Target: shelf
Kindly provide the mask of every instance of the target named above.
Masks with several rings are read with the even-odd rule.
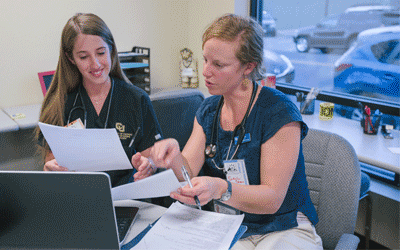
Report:
[[[121,63],[121,68],[124,69],[140,68],[149,67],[149,64],[143,63],[138,63],[132,62],[130,63]]]
[[[133,57],[144,56],[148,56],[146,55],[141,53],[129,52],[121,52],[119,53],[118,54],[119,58]]]
[[[132,51],[120,52],[118,54],[120,60],[120,64],[122,69],[129,80],[136,86],[144,90],[149,94],[151,89],[150,86],[150,49],[148,48],[136,46],[132,48]]]

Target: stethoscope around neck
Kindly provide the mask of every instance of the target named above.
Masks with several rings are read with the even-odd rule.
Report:
[[[86,129],[87,116],[87,112],[86,107],[84,103],[81,91],[82,86],[80,84],[78,92],[75,97],[74,103],[73,104],[73,108],[70,110],[67,121],[67,124],[71,124],[70,123],[71,116],[73,112],[79,110],[79,109],[83,111],[84,117],[84,126]],[[111,93],[109,101],[108,106],[107,114],[105,123],[104,128],[106,128],[108,123],[109,116],[112,98],[113,96],[114,82],[112,78],[111,79]],[[76,105],[78,97],[79,95],[81,104],[80,106],[76,106]]]
[[[235,137],[239,130],[240,130],[237,141],[236,148],[233,155],[230,159],[234,159],[236,156],[239,148],[245,136],[245,124],[249,114],[250,110],[255,98],[257,90],[257,86],[255,82],[253,82],[253,88],[251,98],[245,115],[240,124],[236,126],[232,134],[229,148],[227,154],[227,159],[228,159],[232,144],[233,144]],[[222,107],[224,99],[222,95],[218,103],[216,112],[213,119],[213,123],[211,133],[211,140],[210,144],[206,146],[205,154],[208,158],[212,158],[216,156],[218,145],[218,134],[219,118]]]

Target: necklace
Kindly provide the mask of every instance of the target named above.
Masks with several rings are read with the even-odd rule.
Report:
[[[108,95],[109,91],[105,91],[107,92],[100,93],[98,96],[94,96],[90,97],[91,103],[92,101],[93,106],[98,107],[103,105]],[[110,88],[111,89],[112,87],[112,82]]]
[[[114,81],[111,77],[110,97],[108,105],[107,114],[104,128],[106,128],[108,123],[110,110],[113,93],[114,87]],[[100,104],[102,101],[104,105],[104,103],[108,95],[108,91],[106,96],[105,94],[105,99],[104,97],[104,93],[102,99],[98,100],[99,101],[94,101],[90,98],[96,110],[96,105]],[[98,114],[99,115],[100,115],[101,109],[100,110]],[[97,110],[96,111],[97,113]]]

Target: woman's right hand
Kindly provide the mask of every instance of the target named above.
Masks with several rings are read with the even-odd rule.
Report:
[[[58,165],[58,164],[56,160],[57,159],[54,159],[47,161],[44,166],[43,170],[46,171],[68,171],[68,168],[63,167]]]
[[[193,188],[191,188],[187,185],[170,194],[170,197],[183,203],[190,205],[196,205],[194,197],[197,196],[202,206],[208,203],[213,199],[217,199],[221,198],[222,194],[227,190],[228,186],[227,182],[221,178],[213,177],[204,176],[200,177],[194,177],[191,181],[193,185]]]

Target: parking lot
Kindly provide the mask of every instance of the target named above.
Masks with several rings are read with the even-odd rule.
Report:
[[[276,53],[285,55],[289,58],[295,68],[295,76],[293,84],[301,86],[314,87],[322,89],[320,90],[333,91],[341,91],[334,88],[334,72],[335,68],[334,65],[335,61],[339,59],[346,50],[340,49],[336,49],[327,54],[322,53],[319,49],[311,49],[306,53],[301,53],[297,51],[293,39],[293,37],[295,30],[278,30],[276,37],[264,37],[264,48],[275,51]],[[390,101],[400,102],[400,97],[389,97]]]

